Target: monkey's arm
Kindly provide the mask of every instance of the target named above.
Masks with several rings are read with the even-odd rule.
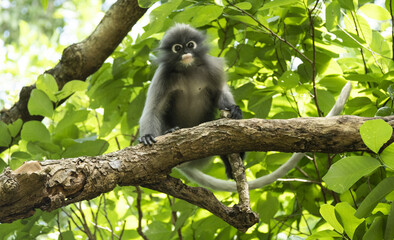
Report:
[[[159,67],[156,72],[152,80],[152,82],[148,90],[146,101],[142,115],[139,122],[140,126],[140,136],[139,141],[145,145],[151,145],[156,142],[155,137],[163,134],[164,124],[163,116],[165,111],[165,107],[167,106],[167,102],[170,98],[166,94],[165,87],[163,83],[164,81],[161,67]]]
[[[232,94],[230,90],[228,85],[225,82],[222,87],[221,92],[219,97],[218,106],[220,110],[228,110],[230,111],[230,115],[227,117],[234,119],[242,119],[242,111],[238,105],[236,105]]]

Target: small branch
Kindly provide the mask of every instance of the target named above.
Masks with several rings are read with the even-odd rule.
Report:
[[[171,221],[174,227],[176,227],[176,223],[178,218],[177,217],[177,212],[173,210],[172,209],[171,211]],[[171,199],[172,198],[168,195],[167,194],[167,198],[169,202],[169,204],[171,208],[171,210],[175,201],[175,198]],[[183,240],[183,238],[181,230],[182,226],[178,226],[180,227],[177,229],[178,238],[179,240]]]
[[[149,240],[148,239],[142,230],[142,221],[143,215],[141,207],[141,198],[142,194],[141,190],[139,186],[136,186],[137,196],[136,207],[138,211],[138,224],[137,231],[140,236],[145,240]]]
[[[316,79],[316,53],[315,40],[315,36],[314,19],[312,15],[314,10],[315,10],[319,2],[319,0],[317,0],[312,10],[308,9],[307,8],[308,13],[308,17],[310,21],[311,34],[312,44],[312,50],[313,56],[311,66],[312,64],[312,74],[313,94],[313,98],[316,106],[317,112],[319,117],[323,116],[322,111],[320,110],[317,98]]]
[[[232,208],[226,206],[216,199],[212,192],[200,187],[191,187],[184,184],[178,179],[169,176],[165,176],[167,177],[158,182],[150,184],[144,184],[143,186],[151,189],[166,193],[180,199],[182,199],[190,203],[208,210],[212,213],[225,221],[234,227],[243,232],[258,222],[258,217],[255,213],[251,212],[244,213],[237,205]]]
[[[394,23],[393,25],[394,21],[394,16],[392,6],[392,0],[389,1],[390,13],[392,22],[391,26],[392,24],[392,59],[394,62]]]
[[[367,74],[368,72],[368,70],[365,57],[363,52],[363,48],[360,48],[360,52],[362,57],[364,68],[364,73]],[[358,25],[356,19],[356,17],[354,15],[354,11],[351,11],[351,14],[354,24],[357,35],[358,36],[360,37],[360,34],[358,29]]]

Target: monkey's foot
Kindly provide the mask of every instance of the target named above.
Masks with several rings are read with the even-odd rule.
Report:
[[[177,126],[172,128],[171,128],[166,131],[165,132],[164,134],[172,133],[180,129],[181,128]]]

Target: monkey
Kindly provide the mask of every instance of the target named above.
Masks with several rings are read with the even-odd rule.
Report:
[[[239,106],[235,104],[233,96],[227,83],[223,60],[208,54],[209,49],[205,43],[206,35],[186,24],[176,24],[167,31],[163,37],[158,48],[160,52],[158,59],[158,67],[153,77],[150,85],[148,89],[145,105],[139,122],[140,126],[140,136],[139,141],[145,145],[151,145],[156,142],[155,137],[168,133],[173,132],[180,128],[189,128],[214,119],[217,110],[230,110],[229,118],[236,119],[242,119],[242,111]],[[200,165],[205,164],[206,160],[202,159],[189,163],[182,164],[178,169],[190,178],[193,178],[192,169]],[[228,178],[233,178],[232,170],[227,156],[221,156],[225,167],[225,171]]]
[[[226,109],[230,111],[230,118],[237,119],[242,119],[242,112],[239,106],[235,104],[234,99],[226,82],[226,77],[224,71],[224,63],[222,59],[208,55],[208,47],[204,44],[205,35],[186,24],[177,24],[168,30],[161,41],[159,48],[161,55],[158,59],[159,64],[148,90],[146,101],[140,121],[140,136],[139,141],[145,145],[151,145],[156,142],[155,137],[175,131],[180,128],[186,128],[195,126],[201,123],[213,120],[215,111],[219,109]],[[198,169],[202,165],[207,164],[207,158],[184,163],[176,168],[190,180],[201,186],[208,187],[214,190],[233,192],[237,191],[235,182],[215,178],[205,174]],[[300,160],[304,157],[305,153],[294,153],[289,160],[275,171],[252,181],[248,182],[250,190],[260,188],[277,180],[297,165]],[[343,88],[336,102],[327,117],[339,115],[343,109],[348,98],[352,87],[349,81]],[[225,156],[221,156],[226,170],[227,178],[233,178],[230,164]]]

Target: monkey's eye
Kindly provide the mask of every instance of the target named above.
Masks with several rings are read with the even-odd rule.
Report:
[[[197,45],[196,42],[192,41],[190,41],[186,44],[187,48],[194,49],[198,46]]]
[[[183,48],[181,44],[174,44],[172,47],[172,51],[175,53],[177,53]]]

